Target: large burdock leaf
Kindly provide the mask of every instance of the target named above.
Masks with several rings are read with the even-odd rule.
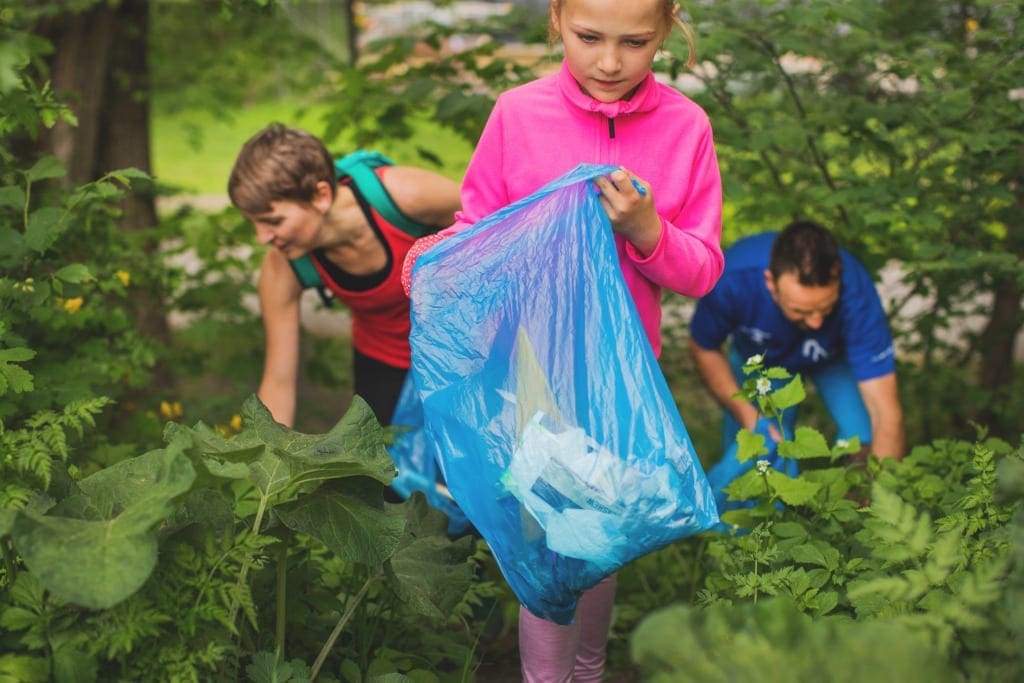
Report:
[[[391,506],[385,508],[379,484],[357,478],[336,482],[329,490],[322,489],[293,503],[276,507],[275,512],[284,524],[293,530],[304,533],[318,540],[341,559],[378,568],[393,554],[401,539],[406,525],[404,511]]]
[[[106,609],[125,599],[141,587],[151,574],[157,559],[156,526],[173,512],[172,500],[188,491],[195,477],[191,463],[178,447],[150,452],[100,471],[78,483],[82,491],[51,509],[47,515],[29,510],[22,511],[15,520],[11,535],[17,550],[34,576],[59,597],[84,607]]]
[[[472,538],[468,535],[452,542],[446,534],[448,523],[444,514],[430,507],[421,493],[416,493],[400,507],[404,509],[406,520],[405,534],[391,559],[388,576],[394,588],[405,603],[428,617],[441,618],[447,617],[468,589],[473,576],[473,569],[468,560],[473,550]]]
[[[353,398],[350,408],[339,422],[327,433],[320,435],[310,435],[299,433],[276,422],[261,402],[254,396],[247,399],[242,409],[243,419],[255,429],[255,436],[266,445],[263,454],[250,464],[250,473],[257,486],[268,496],[286,487],[338,478],[362,476],[372,478],[383,484],[391,483],[396,473],[395,466],[385,448],[383,431],[366,402],[357,396]]]

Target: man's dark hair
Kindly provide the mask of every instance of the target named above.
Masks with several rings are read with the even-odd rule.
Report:
[[[786,226],[776,237],[771,250],[769,265],[769,270],[774,280],[786,273],[795,273],[799,284],[805,286],[826,286],[833,283],[840,277],[842,266],[838,244],[833,234],[826,228],[812,221],[796,221]]]

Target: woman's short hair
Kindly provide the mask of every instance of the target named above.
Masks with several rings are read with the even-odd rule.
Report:
[[[233,204],[245,214],[256,215],[270,211],[270,202],[283,200],[305,203],[312,202],[319,181],[328,182],[334,195],[337,187],[337,178],[332,155],[318,138],[304,131],[273,122],[251,137],[243,146],[235,162],[228,180],[228,194]]]

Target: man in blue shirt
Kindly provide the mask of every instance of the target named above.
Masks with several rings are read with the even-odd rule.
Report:
[[[723,450],[729,450],[740,427],[753,431],[762,417],[754,404],[734,397],[745,377],[741,368],[749,357],[763,353],[765,367],[779,366],[813,383],[835,422],[840,440],[858,436],[865,450],[881,457],[903,457],[905,446],[903,415],[898,395],[893,342],[883,307],[870,274],[852,254],[840,248],[831,232],[814,222],[798,221],[779,231],[742,238],[725,252],[725,271],[713,291],[698,301],[691,324],[690,350],[702,379],[725,410],[723,421]],[[784,429],[792,435],[797,411],[789,408],[784,415]],[[771,426],[771,437],[778,441],[782,436]],[[727,349],[722,345],[731,338]]]

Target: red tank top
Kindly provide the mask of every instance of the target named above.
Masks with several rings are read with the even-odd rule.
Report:
[[[409,315],[410,305],[401,282],[401,271],[405,256],[416,239],[387,222],[377,211],[371,208],[372,217],[391,252],[390,270],[384,280],[370,289],[357,291],[345,289],[338,284],[316,257],[313,261],[325,284],[339,300],[349,308],[352,319],[352,337],[353,347],[366,356],[395,367],[409,369],[411,362],[409,342],[410,324]],[[381,177],[386,168],[376,169]]]

